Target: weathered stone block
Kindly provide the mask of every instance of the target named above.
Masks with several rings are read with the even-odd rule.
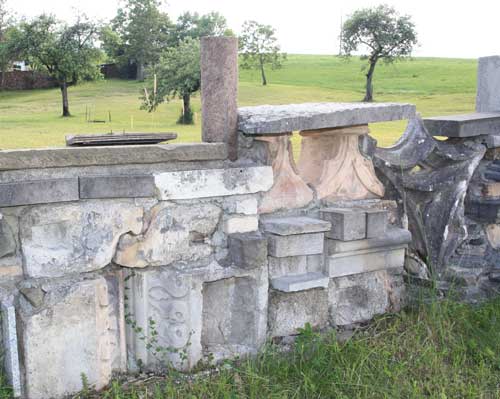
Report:
[[[328,256],[326,260],[328,273],[330,277],[338,277],[392,268],[403,268],[406,246],[384,247],[348,252],[343,252]]]
[[[247,134],[272,134],[306,130],[351,126],[391,120],[411,119],[415,114],[415,106],[410,104],[384,103],[308,103],[304,104],[273,105],[265,105],[239,108],[238,130]]]
[[[23,349],[22,358],[25,374],[25,395],[31,399],[43,399],[51,397],[60,397],[78,392],[82,389],[82,373],[87,377],[88,383],[98,389],[104,387],[110,380],[113,368],[116,359],[126,355],[120,352],[122,336],[118,326],[117,316],[119,312],[117,298],[110,298],[106,279],[100,277],[95,279],[69,283],[65,285],[44,286],[48,293],[42,309],[32,309],[27,303],[21,303],[20,322],[19,330]]]
[[[328,290],[318,288],[305,291],[290,293],[284,293],[277,291],[271,291],[269,301],[269,333],[271,337],[293,335],[298,333],[300,328],[303,328],[306,323],[310,323],[313,328],[325,328],[328,324]]]
[[[231,197],[227,197],[224,203],[224,209],[226,213],[233,214],[256,215],[258,211],[258,201],[256,196],[250,196],[252,197],[244,196],[233,196]]]
[[[325,208],[320,210],[320,216],[321,218],[330,222],[332,226],[331,231],[325,234],[329,238],[346,241],[358,240],[366,238],[366,226],[367,224],[366,211],[357,209],[329,208]]]
[[[159,199],[163,200],[178,199],[187,199],[202,198],[246,194],[250,194],[269,190],[273,184],[273,175],[272,168],[267,166],[254,167],[202,170],[197,170],[174,172],[168,172],[155,175],[155,182],[156,186],[159,191]]]
[[[0,184],[0,207],[7,207],[49,203],[75,201],[79,201],[78,186],[78,178],[66,178],[64,179],[50,179],[34,181],[27,181],[16,183],[4,183]]]
[[[340,326],[363,322],[370,320],[376,315],[385,313],[390,307],[391,284],[390,277],[385,271],[367,273],[344,277],[335,278],[330,280],[330,286],[328,292],[331,322],[335,325]]]
[[[245,233],[250,232],[257,231],[259,227],[259,220],[257,216],[230,216],[225,220],[224,225],[225,234]]]
[[[155,197],[154,176],[95,176],[93,177],[80,177],[79,182],[80,186],[79,190],[80,194],[80,198],[85,199],[110,198],[130,198]]]
[[[412,237],[410,232],[407,230],[391,226],[384,234],[377,237],[362,240],[346,241],[329,239],[325,240],[326,252],[329,256],[337,253],[359,251],[384,247],[390,247],[403,246],[411,242]]]
[[[485,57],[479,58],[478,67],[477,91],[476,106],[476,112],[491,112],[500,111],[500,56],[491,56],[489,57]]]
[[[264,232],[285,236],[299,234],[316,233],[329,231],[331,228],[331,224],[323,220],[320,220],[307,217],[275,217],[271,218],[266,218],[261,220],[261,225]]]
[[[271,234],[268,235],[268,241],[269,245],[268,250],[270,256],[279,257],[286,257],[306,255],[314,255],[323,253],[324,241],[324,233],[312,233],[310,234],[300,234],[288,236],[282,236]]]
[[[322,253],[317,255],[284,257],[280,258],[271,256],[268,257],[269,277],[274,278],[290,275],[304,274],[310,272],[319,272],[323,271],[323,257]]]
[[[120,237],[124,234],[131,232],[136,235],[141,232],[143,224],[143,209],[130,201],[83,201],[75,204],[44,206],[33,207],[22,215],[20,225],[21,242],[24,258],[25,273],[31,277],[59,277],[67,274],[88,272],[100,269],[110,264]]]
[[[267,238],[266,238],[256,231],[256,233],[236,234],[230,235],[228,239],[228,243],[230,258],[237,268],[238,267],[249,269],[253,269],[266,266],[267,262],[268,247]]]
[[[271,279],[271,286],[276,290],[284,292],[294,292],[303,291],[315,288],[328,288],[329,278],[320,272],[310,272],[305,274],[293,275],[288,275],[276,278]]]
[[[154,270],[144,271],[135,271],[127,281],[130,314],[126,317],[129,322],[127,329],[127,342],[129,365],[129,369],[137,369],[140,361],[147,369],[160,370],[170,366],[185,369],[192,367],[201,359],[202,353],[201,340],[203,299],[202,294],[202,284],[193,274],[184,274],[172,268],[159,268]],[[153,338],[157,340],[149,349],[147,343],[151,343]],[[131,327],[134,323],[140,330]]]
[[[0,213],[0,258],[11,255],[15,254],[17,246],[15,238],[12,229],[2,215]]]
[[[463,115],[443,116],[423,119],[425,126],[429,133],[435,136],[458,137],[469,137],[492,134],[500,134],[500,109],[499,112],[477,113]]]
[[[384,235],[387,229],[388,220],[389,212],[386,210],[369,209],[365,210],[366,214],[366,238],[373,238],[380,237]]]
[[[22,393],[22,386],[20,370],[17,333],[15,308],[10,304],[6,304],[2,303],[1,308],[2,334],[3,342],[2,354],[4,362],[4,368],[9,382],[12,388],[14,397],[20,397]]]
[[[193,262],[207,257],[213,253],[213,249],[209,241],[217,226],[222,211],[218,206],[208,203],[200,203],[193,205],[175,205],[162,203],[154,207],[148,216],[150,221],[147,230],[141,234],[128,233],[122,236],[118,244],[113,261],[122,266],[137,268],[143,268],[149,266],[165,266],[177,262]]]

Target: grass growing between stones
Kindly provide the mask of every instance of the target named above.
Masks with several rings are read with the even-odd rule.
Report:
[[[224,363],[218,370],[192,378],[176,373],[134,386],[116,381],[107,389],[98,394],[77,395],[80,399],[89,398],[128,399],[191,398],[442,398],[500,398],[500,298],[478,306],[466,305],[448,301],[420,305],[397,314],[379,318],[367,327],[359,329],[352,338],[339,344],[334,333],[322,336],[306,328],[298,338],[292,351],[284,352],[277,346],[269,345],[257,358]]]

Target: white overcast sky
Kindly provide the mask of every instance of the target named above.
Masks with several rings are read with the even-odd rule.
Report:
[[[174,18],[185,11],[195,11],[202,13],[217,11],[221,13],[227,18],[229,26],[238,33],[244,20],[252,19],[275,27],[283,50],[289,53],[322,54],[336,54],[338,50],[339,22],[355,9],[386,3],[395,6],[400,12],[412,15],[418,31],[420,45],[413,55],[420,56],[430,56],[472,58],[483,56],[500,54],[500,0],[391,0],[384,1],[356,0],[180,0],[167,0],[166,11]],[[7,0],[7,4],[19,15],[34,16],[44,12],[54,14],[63,19],[70,19],[77,9],[97,19],[106,20],[113,17],[120,0]]]

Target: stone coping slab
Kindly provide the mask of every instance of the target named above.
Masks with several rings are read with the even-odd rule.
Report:
[[[284,292],[294,292],[303,291],[315,288],[328,288],[329,282],[329,277],[320,272],[310,272],[305,274],[293,275],[289,275],[277,278],[271,279],[271,285],[273,289]]]
[[[424,124],[429,133],[434,136],[457,137],[472,137],[481,135],[500,134],[500,112],[485,112],[483,113],[475,113],[459,115],[441,116],[424,119]]]
[[[280,217],[278,218],[265,218],[260,221],[262,229],[266,232],[284,236],[300,234],[314,233],[325,232],[331,230],[331,223],[323,220],[306,217]]]
[[[303,104],[275,105],[265,105],[239,108],[238,130],[246,134],[258,135],[267,134],[280,134],[289,132],[361,125],[370,123],[414,118],[417,110],[413,104],[394,103],[305,103]]]
[[[223,143],[194,143],[190,144],[144,145],[115,146],[84,148],[77,147],[59,148],[12,150],[0,150],[0,171],[64,167],[100,166],[134,164],[152,164],[156,163],[223,160],[227,159],[227,146]]]

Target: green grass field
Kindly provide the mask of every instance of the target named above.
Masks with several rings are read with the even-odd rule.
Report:
[[[140,97],[144,84],[132,81],[104,80],[69,88],[71,118],[61,118],[60,93],[58,89],[17,92],[0,92],[0,149],[63,146],[65,134],[108,132],[156,132],[174,131],[179,133],[178,141],[187,142],[200,141],[200,104],[198,95],[194,100],[197,123],[193,126],[175,125],[181,106],[179,100],[163,105],[153,114],[140,110]],[[255,71],[240,71],[239,105],[273,104],[334,101],[359,101],[363,96],[364,79],[362,67],[364,63],[355,57],[349,61],[333,56],[290,55],[283,69],[269,72],[269,86],[262,87],[259,80],[260,74]],[[389,65],[380,64],[377,68],[374,83],[376,101],[407,102],[416,104],[419,112],[424,116],[469,112],[474,109],[477,60],[418,58],[413,60]],[[394,143],[404,130],[405,122],[393,122],[372,125],[372,133],[383,147]],[[91,119],[107,121],[104,123],[86,123],[86,111],[91,111]]]

